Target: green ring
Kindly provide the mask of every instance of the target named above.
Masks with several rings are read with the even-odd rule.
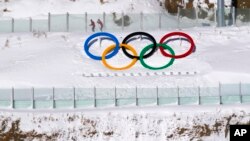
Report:
[[[172,65],[175,59],[176,58],[171,58],[170,62],[167,64],[161,67],[152,67],[148,65],[144,62],[144,58],[143,57],[146,52],[153,47],[154,47],[154,44],[152,44],[147,46],[141,51],[140,56],[140,61],[143,67],[147,68],[151,70],[159,70],[164,69]],[[172,48],[165,44],[157,44],[157,47],[163,47],[165,49],[169,50],[172,55],[174,56],[175,54]]]

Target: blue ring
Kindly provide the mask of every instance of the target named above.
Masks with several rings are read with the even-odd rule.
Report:
[[[120,48],[118,39],[113,35],[109,33],[105,32],[99,32],[97,33],[96,33],[87,38],[87,39],[84,44],[84,49],[87,55],[91,58],[95,60],[102,60],[102,57],[100,56],[96,56],[90,53],[89,51],[90,45],[89,47],[89,42],[94,38],[100,36],[105,36],[109,37],[115,42],[116,46],[113,51],[113,52],[109,54],[104,58],[109,59],[116,55],[119,51]]]

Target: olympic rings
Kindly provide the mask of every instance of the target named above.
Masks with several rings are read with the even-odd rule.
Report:
[[[121,45],[119,42],[117,38],[113,35],[109,33],[105,32],[100,32],[94,34],[87,38],[87,39],[84,44],[84,49],[87,55],[91,58],[95,60],[102,60],[104,66],[112,70],[123,70],[131,68],[139,59],[143,67],[148,68],[146,69],[157,70],[164,69],[172,65],[173,64],[175,59],[178,59],[186,57],[195,51],[196,47],[193,40],[188,34],[180,32],[173,32],[165,35],[161,38],[160,43],[157,43],[154,37],[151,35],[145,32],[135,32],[130,34],[126,37],[124,39]],[[99,39],[94,39],[94,38],[99,36],[107,36],[105,37],[100,37],[100,40],[110,40],[115,42],[115,44],[108,46],[104,51],[101,56],[97,56],[90,53],[89,51],[90,47]],[[163,56],[171,58],[169,62],[163,66],[159,67],[153,67],[146,64],[144,60],[153,55],[158,49],[159,48]],[[125,66],[121,67],[114,67],[110,65],[107,63],[107,59],[109,59],[118,54],[120,48],[122,48],[122,50],[126,56],[132,59],[131,63]],[[190,49],[186,52],[182,54],[178,55],[175,55],[175,53],[173,49],[166,44],[170,42],[170,41],[174,41],[179,39],[182,40],[187,41],[191,44]],[[135,49],[130,45],[127,44],[137,39],[136,35],[142,35],[141,39],[148,40],[152,42],[153,43],[143,48],[141,52],[139,53],[139,57]],[[176,36],[176,35],[180,36],[184,36],[181,38],[168,38],[172,36]],[[128,53],[127,49],[128,51],[129,49],[132,53],[133,54]],[[169,50],[168,54],[165,50]]]
[[[129,43],[128,40],[132,37],[138,35],[143,35],[147,37],[148,37],[149,40],[153,42],[153,46],[151,51],[147,54],[144,56],[142,57],[145,59],[153,55],[154,53],[157,49],[157,45],[156,45],[157,43],[154,37],[151,35],[145,32],[135,32],[133,33],[132,33],[125,37],[123,41],[122,42],[123,44],[127,44]],[[134,56],[129,54],[125,48],[122,48],[123,51],[126,56],[132,59],[135,58],[140,59],[140,57],[138,56]],[[145,38],[143,39],[148,39],[146,38]]]
[[[171,55],[165,52],[164,49],[165,48],[160,47],[161,52],[164,56],[173,58],[178,59],[183,58],[191,54],[193,51],[195,47],[194,41],[193,40],[188,34],[180,32],[174,32],[167,34],[161,38],[163,39],[160,40],[160,44],[163,44],[166,39],[172,36],[178,35],[181,36],[186,37],[189,41],[191,45],[190,49],[185,53],[180,55]]]
[[[89,51],[89,47],[90,49],[89,43],[91,40],[92,39],[99,36],[105,36],[109,37],[114,41],[116,45],[114,50],[113,51],[113,52],[106,56],[106,59],[109,59],[116,55],[119,51],[120,47],[119,46],[119,42],[117,38],[113,35],[109,33],[103,32],[100,32],[96,33],[92,35],[89,37],[88,38],[85,42],[84,47],[84,49],[87,55],[91,58],[95,60],[102,60],[102,57],[100,56],[96,56],[92,54]]]
[[[157,70],[164,69],[172,65],[175,59],[176,58],[171,58],[170,62],[167,64],[161,67],[152,67],[146,64],[144,60],[142,59],[144,59],[143,56],[147,51],[153,47],[153,44],[146,46],[141,52],[140,57],[140,61],[142,65],[146,68],[153,70]],[[171,49],[168,45],[164,44],[157,44],[157,47],[163,47],[165,49],[169,50],[172,55],[176,55],[175,54],[172,48]]]
[[[104,65],[105,66],[110,69],[115,70],[123,70],[131,68],[137,61],[139,59],[135,58],[134,58],[130,64],[126,66],[120,68],[112,67],[111,65],[107,64],[106,58],[105,57],[107,53],[108,53],[115,48],[115,45],[112,45],[110,46],[103,52],[102,57],[102,61]],[[137,54],[136,50],[132,47],[126,44],[120,44],[120,47],[128,49],[132,52],[134,56],[137,56]]]

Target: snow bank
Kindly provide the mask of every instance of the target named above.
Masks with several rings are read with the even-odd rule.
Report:
[[[145,108],[137,108],[109,109],[73,111],[46,111],[46,113],[37,111],[4,111],[0,112],[0,134],[2,139],[8,135],[16,136],[20,139],[24,138],[32,140],[46,139],[44,140],[53,139],[65,141],[68,140],[84,140],[88,141],[93,140],[101,141],[106,140],[112,141],[133,140],[153,141],[158,140],[180,141],[193,140],[214,140],[225,141],[229,139],[229,124],[250,124],[250,116],[249,105],[235,105],[233,106],[191,106],[167,107],[157,108],[153,107]]]

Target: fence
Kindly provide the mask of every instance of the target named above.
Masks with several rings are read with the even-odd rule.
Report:
[[[0,89],[0,108],[4,108],[8,109],[12,108],[17,109],[46,109],[75,108],[77,109],[95,107],[108,107],[133,106],[174,105],[202,105],[245,103],[250,103],[250,84],[221,84],[217,87],[196,87],[182,88],[178,87],[174,88],[136,88],[138,87],[132,88],[41,88],[19,89],[12,88],[8,89]]]
[[[148,14],[140,13],[136,14],[128,13],[117,13],[105,14],[107,13],[99,14],[88,14],[87,12],[83,14],[68,14],[54,15],[49,13],[48,16],[41,18],[28,18],[24,19],[4,18],[0,19],[0,33],[21,32],[43,31],[46,32],[91,32],[90,23],[90,19],[93,19],[96,23],[97,19],[103,20],[104,26],[103,31],[126,31],[143,30],[176,29],[187,28],[191,27],[212,26],[217,26],[217,21],[216,10],[205,11],[201,9],[179,9],[177,14],[175,15],[164,12],[165,13],[160,13]],[[226,26],[235,25],[239,26],[242,25],[249,25],[250,19],[250,9],[241,9],[227,8],[225,11]],[[97,26],[96,30],[99,30]]]

